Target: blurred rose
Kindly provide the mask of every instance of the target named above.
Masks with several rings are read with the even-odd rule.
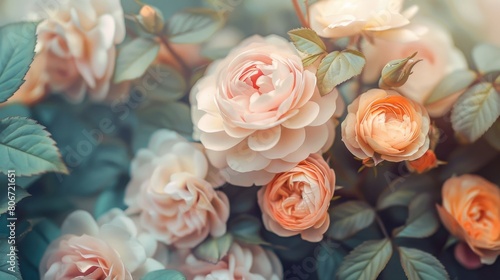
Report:
[[[67,217],[62,226],[62,236],[50,244],[43,256],[39,267],[41,278],[45,280],[54,279],[104,279],[108,280],[117,279],[139,279],[148,272],[164,268],[164,266],[150,257],[156,252],[156,243],[148,234],[139,234],[135,225],[121,210],[113,209],[96,223],[89,213],[81,210],[75,211]]]
[[[375,165],[384,160],[395,162],[407,160],[414,160],[422,156],[429,148],[429,139],[430,119],[424,107],[392,90],[372,89],[361,95],[348,106],[348,113],[341,125],[342,129],[342,140],[351,153],[360,159],[372,158]]]
[[[102,1],[98,0],[83,0],[79,1],[65,1],[51,17],[41,22],[38,27],[38,47],[41,52],[47,51],[50,63],[46,66],[50,87],[55,91],[62,91],[69,100],[79,102],[85,97],[85,93],[89,90],[90,98],[99,101],[105,99],[109,91],[115,63],[115,45],[121,43],[125,36],[125,29],[123,11],[119,0]]]
[[[458,177],[454,177],[449,179],[444,183],[442,191],[443,201],[443,206],[437,206],[440,217],[443,223],[450,232],[452,234],[461,240],[465,241],[473,252],[480,256],[482,264],[493,264],[500,253],[500,188],[492,183],[476,175],[471,175],[467,174]]]
[[[415,60],[419,59],[423,60],[413,68],[413,72],[406,83],[398,89],[403,95],[416,101],[422,105],[429,98],[432,91],[444,77],[459,69],[467,69],[467,62],[462,52],[456,48],[450,35],[446,29],[440,25],[429,20],[421,20],[416,23],[412,23],[408,28],[412,30],[421,37],[418,40],[409,42],[391,42],[379,39],[375,39],[374,44],[364,44],[363,49],[367,62],[363,76],[364,80],[370,84],[379,80],[380,73],[385,65],[392,60],[399,59],[411,56],[413,53],[418,52]],[[458,92],[449,98],[447,98],[426,106],[430,115],[434,117],[440,117],[449,111],[462,92]]]
[[[336,38],[353,36],[361,34],[389,39],[407,40],[416,38],[412,33],[398,29],[410,23],[409,19],[418,11],[417,7],[413,6],[405,11],[401,12],[404,0],[323,0],[311,5],[310,10],[311,28],[323,37],[330,38]]]
[[[218,263],[214,264],[199,260],[192,254],[187,255],[180,269],[186,276],[190,280],[223,280],[234,279],[257,280],[277,280],[282,279],[282,267],[280,262],[276,255],[271,250],[266,250],[257,245],[245,245],[234,242],[231,247],[227,255]]]
[[[334,128],[328,123],[335,111],[338,94],[336,90],[322,98],[317,90],[315,72],[304,69],[300,57],[292,44],[278,36],[269,36],[265,38],[254,36],[245,40],[225,58],[212,64],[207,73],[193,88],[191,93],[192,115],[195,128],[194,138],[199,138],[207,150],[207,155],[214,166],[221,169],[228,181],[236,185],[245,186],[266,184],[278,173],[287,171],[311,154],[322,150],[328,142]]]
[[[215,191],[214,187],[220,186],[224,182],[216,170],[210,166],[204,154],[201,145],[188,142],[176,133],[165,130],[160,130],[152,135],[148,148],[139,150],[131,165],[131,179],[126,190],[125,202],[129,206],[128,213],[140,213],[140,225],[158,240],[170,245],[182,248],[191,248],[197,245],[209,235],[218,237],[226,233],[226,222],[229,216],[229,203],[225,194],[219,191]]]
[[[415,160],[410,161],[406,161],[408,169],[412,172],[416,172],[419,174],[421,174],[434,168],[438,166],[439,165],[439,161],[438,161],[434,151],[433,151],[429,149],[424,154],[424,155],[419,158]]]
[[[335,175],[333,170],[329,167],[327,162],[318,154],[313,154],[308,158],[301,162],[295,167],[287,172],[276,175],[271,182],[258,191],[258,201],[263,214],[263,222],[267,230],[275,233],[280,236],[286,237],[300,234],[303,239],[312,242],[320,242],[330,223],[328,209],[335,190]]]
[[[458,243],[455,247],[454,254],[455,258],[461,265],[470,270],[472,269],[476,269],[482,267],[483,265],[479,256],[471,250],[467,243],[463,242],[458,242]]]

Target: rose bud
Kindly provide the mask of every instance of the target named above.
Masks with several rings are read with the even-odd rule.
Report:
[[[160,33],[163,29],[164,25],[164,18],[162,12],[156,8],[148,5],[144,5],[141,9],[139,13],[136,17],[138,22],[143,29],[147,32],[152,34],[156,34]]]
[[[418,62],[422,61],[422,59],[416,60],[412,59],[417,55],[417,51],[414,54],[406,58],[402,59],[393,60],[386,64],[382,71],[382,75],[379,81],[379,87],[385,89],[395,88],[403,86],[407,81],[409,77],[413,72],[411,72],[413,68]]]

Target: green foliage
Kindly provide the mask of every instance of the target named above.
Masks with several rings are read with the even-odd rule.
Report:
[[[125,193],[124,189],[112,189],[110,190],[106,190],[101,193],[98,197],[95,202],[94,211],[94,217],[98,218],[105,213],[111,209],[116,208],[125,209],[126,207],[124,201],[124,197]]]
[[[186,280],[186,277],[181,273],[177,271],[173,270],[156,270],[158,271],[154,271],[150,272],[141,278],[141,280],[164,280],[168,279],[169,280]]]
[[[424,175],[415,175],[407,178],[399,179],[392,181],[388,188],[383,191],[379,197],[377,203],[377,209],[380,210],[395,206],[408,206],[411,200],[419,193],[431,190],[435,188],[435,184],[432,178],[428,176]]]
[[[124,45],[119,51],[116,63],[114,81],[116,83],[128,80],[132,80],[142,76],[157,56],[160,48],[160,43],[153,40],[140,37],[138,37]]]
[[[30,196],[30,194],[20,186],[14,186],[13,190],[9,185],[9,188],[6,187],[4,191],[0,194],[0,214],[7,212],[8,208],[8,202],[11,201],[10,198],[15,197],[15,200],[16,204],[22,200],[23,199]]]
[[[224,15],[220,12],[204,8],[191,8],[174,14],[168,21],[166,27],[166,34],[171,42],[179,44],[187,44],[200,43],[205,41],[212,37],[212,35],[224,25],[225,21]]]
[[[158,85],[147,92],[148,100],[154,102],[161,102],[166,103],[176,101],[183,97],[187,89],[187,85],[184,79],[180,73],[172,67],[164,65],[156,65],[151,68],[156,68],[158,75],[153,77],[158,83]]]
[[[390,239],[384,239],[380,240],[371,240],[363,243],[357,247],[346,256],[340,267],[337,275],[339,279],[346,280],[375,280],[377,277],[387,264],[392,255],[393,251],[392,245]]]
[[[230,222],[228,231],[234,236],[234,238],[245,243],[262,245],[263,244],[269,244],[263,240],[260,234],[261,229],[262,225],[259,219],[253,216],[247,215],[241,215],[236,218]]]
[[[468,88],[475,81],[477,77],[477,73],[473,71],[466,69],[468,70],[458,70],[449,74],[440,81],[438,85],[434,88],[432,92],[425,102],[426,104],[430,104],[441,100],[452,95]]]
[[[17,256],[17,251],[11,251],[11,245],[9,244],[9,240],[5,239],[0,239],[0,279],[5,280],[17,280],[22,279],[19,268],[19,264]],[[11,259],[10,255],[13,255]],[[10,265],[13,264],[13,266]]]
[[[341,52],[337,51],[328,54],[321,62],[317,71],[318,87],[322,96],[323,96],[329,93],[338,85],[361,73],[366,61],[364,55],[359,51],[347,49]]]
[[[350,201],[339,205],[331,210],[331,224],[327,233],[328,236],[334,239],[341,240],[351,236],[373,223],[376,213],[368,204],[360,201]]]
[[[319,280],[329,280],[334,279],[338,269],[347,253],[340,247],[336,247],[328,246],[328,242],[322,242],[318,253],[316,257],[317,259],[317,267],[318,271],[317,272]]]
[[[439,227],[439,221],[436,214],[433,200],[431,196],[427,193],[422,193],[413,199],[409,205],[409,216],[406,222],[405,226],[395,229],[394,233],[395,237],[420,238],[428,237],[429,236],[436,232]]]
[[[16,171],[16,176],[26,176],[43,173],[43,172],[52,171],[63,173],[67,173],[68,171],[62,160],[54,141],[50,137],[50,133],[47,132],[43,126],[30,119],[17,117],[12,117],[0,120],[0,157],[2,160],[0,163],[0,172],[6,173],[8,169],[12,169]]]
[[[36,23],[15,23],[0,28],[0,103],[4,102],[14,94],[24,82],[24,78],[29,69],[29,67],[33,60],[35,53],[34,53],[36,42]]]
[[[324,43],[321,38],[317,35],[315,31],[307,28],[300,28],[289,31],[288,33],[297,50],[306,55],[303,61],[304,66],[308,66],[316,61],[321,55],[326,54],[326,47]]]
[[[500,95],[495,89],[491,83],[481,83],[472,87],[461,96],[454,105],[451,116],[451,121],[455,132],[469,141],[474,142],[479,138],[490,128],[500,115]]]
[[[475,47],[472,52],[472,56],[477,68],[481,74],[497,71],[500,71],[500,49],[495,46],[487,44],[482,44]]]
[[[222,236],[217,238],[213,237],[209,237],[202,243],[193,249],[193,253],[195,257],[201,260],[214,264],[218,263],[222,258],[226,256],[233,242],[233,237],[230,233],[226,233],[226,234]]]
[[[409,280],[426,280],[445,279],[449,279],[448,275],[442,264],[436,258],[430,254],[420,250],[416,249],[403,247],[399,247],[400,258],[401,264]]]
[[[500,136],[500,120],[497,119],[497,120],[492,126],[486,133],[484,136],[488,143],[498,151],[500,151],[500,140],[499,142]]]

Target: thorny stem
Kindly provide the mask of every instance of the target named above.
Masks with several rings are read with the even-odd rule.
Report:
[[[304,15],[301,8],[299,3],[298,0],[292,0],[293,5],[297,16],[300,22],[303,27],[309,28],[309,26],[308,22],[304,16]]]
[[[182,69],[183,75],[187,82],[189,82],[190,74],[190,68],[180,56],[172,47],[170,43],[166,37],[164,36],[159,36],[160,39],[162,43],[172,55],[176,62],[180,65]]]

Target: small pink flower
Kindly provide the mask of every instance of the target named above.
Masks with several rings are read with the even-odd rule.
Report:
[[[334,131],[331,119],[335,111],[338,94],[336,90],[321,98],[316,85],[315,71],[305,70],[300,57],[292,44],[280,37],[274,36],[264,37],[254,36],[245,40],[237,47],[233,49],[227,57],[212,64],[205,76],[194,87],[191,93],[192,114],[195,130],[194,139],[200,139],[207,150],[207,155],[214,166],[221,169],[223,174],[230,183],[242,186],[259,185],[266,184],[278,173],[287,171],[306,158],[312,153],[318,152],[331,144]]]

